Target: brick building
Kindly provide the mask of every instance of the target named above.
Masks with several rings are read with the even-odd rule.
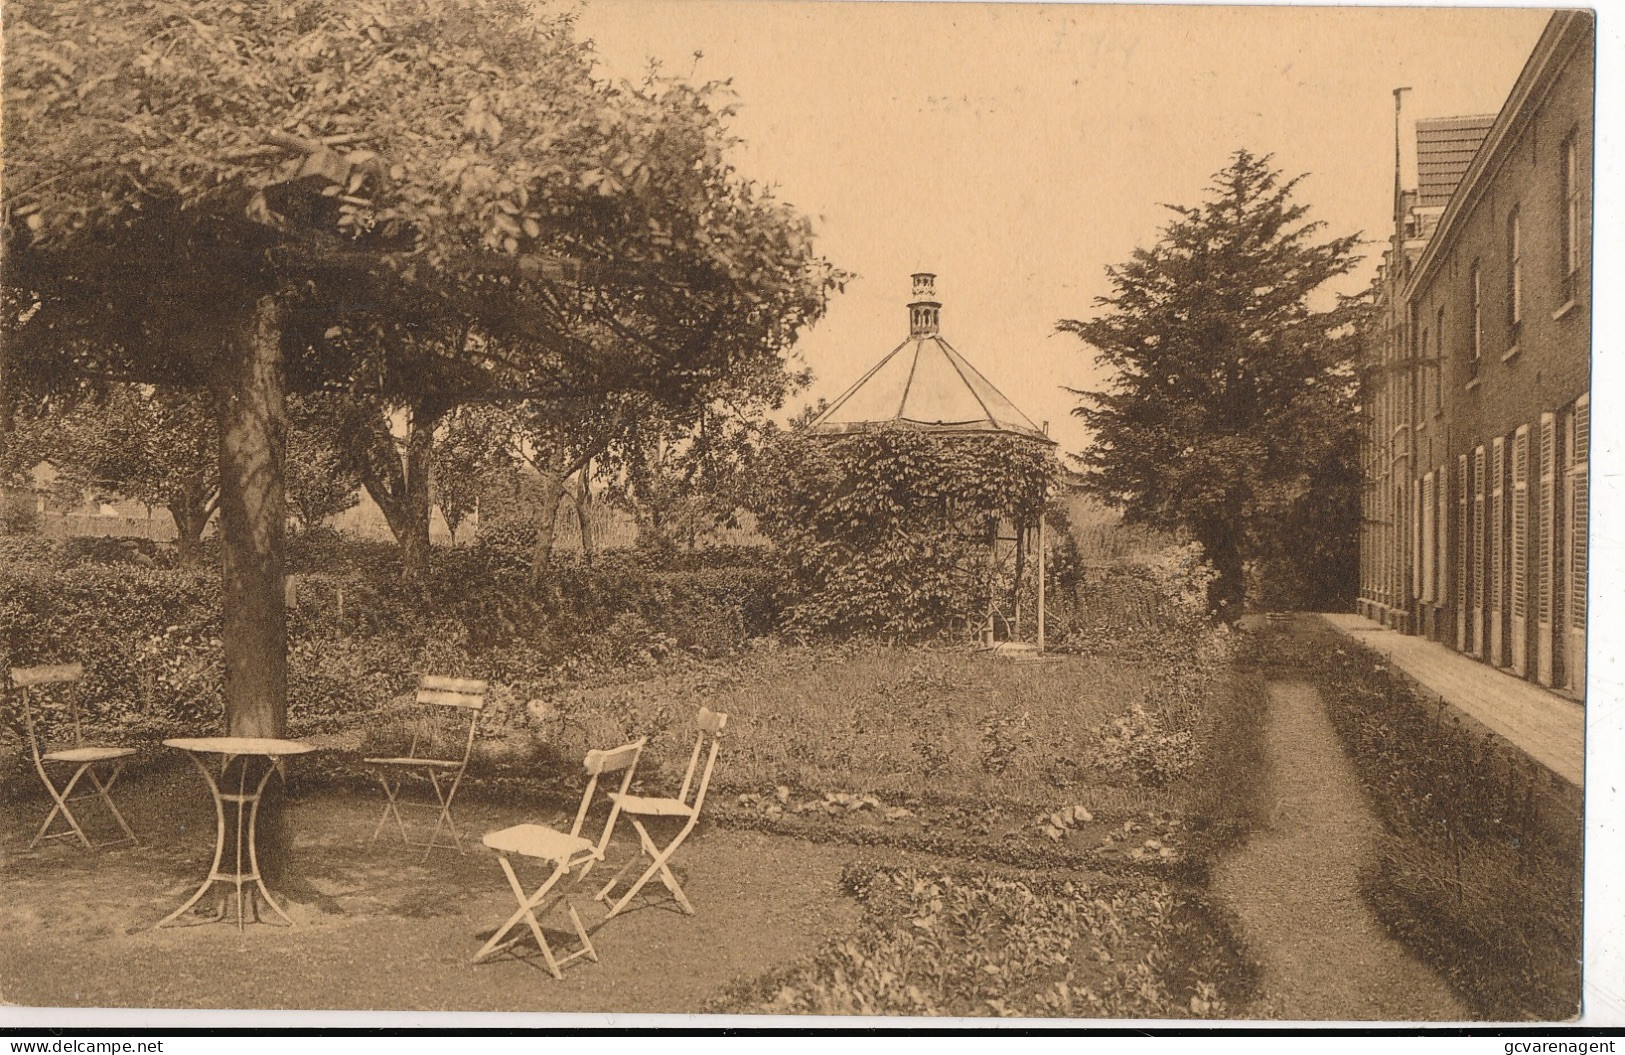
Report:
[[[1417,188],[1396,187],[1395,232],[1377,280],[1378,315],[1366,342],[1360,612],[1395,628],[1421,635],[1554,689],[1584,695],[1591,302],[1591,209],[1595,35],[1589,11],[1555,13],[1498,116],[1417,122]]]

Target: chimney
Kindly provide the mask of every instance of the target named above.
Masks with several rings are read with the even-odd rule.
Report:
[[[940,304],[935,298],[934,284],[935,274],[922,272],[912,274],[913,292],[909,305],[911,337],[922,338],[936,335],[938,331]]]

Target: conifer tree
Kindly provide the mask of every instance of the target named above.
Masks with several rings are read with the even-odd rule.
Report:
[[[1358,234],[1324,240],[1322,223],[1306,219],[1308,206],[1292,199],[1303,177],[1284,180],[1269,158],[1241,149],[1217,175],[1203,204],[1167,207],[1175,214],[1156,244],[1107,272],[1114,292],[1097,300],[1094,319],[1060,321],[1057,329],[1081,338],[1113,373],[1102,391],[1070,390],[1083,399],[1074,411],[1094,432],[1093,444],[1080,460],[1088,487],[1122,508],[1130,520],[1185,532],[1200,545],[1217,574],[1208,596],[1215,617],[1230,622],[1243,611],[1247,562],[1296,553],[1301,561],[1336,548],[1336,541],[1358,528],[1358,466],[1353,447],[1357,409],[1356,330],[1365,306],[1358,298],[1336,298],[1330,308],[1311,305],[1328,282],[1356,267]]]

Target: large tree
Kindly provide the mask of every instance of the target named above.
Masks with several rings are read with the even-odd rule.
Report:
[[[719,89],[654,78],[638,85],[602,83],[568,19],[509,0],[286,0],[272,5],[220,0],[17,0],[7,6],[4,394],[99,377],[209,393],[217,413],[223,574],[226,725],[234,735],[282,735],[286,714],[286,631],[283,605],[285,390],[326,391],[412,412],[426,439],[408,448],[400,497],[426,524],[429,423],[465,400],[565,397],[640,386],[681,393],[747,362],[773,358],[822,310],[835,273],[813,254],[807,221],[731,171]]]
[[[1356,266],[1358,235],[1325,238],[1321,222],[1307,220],[1308,206],[1293,199],[1302,177],[1285,180],[1266,157],[1240,149],[1217,175],[1200,206],[1166,206],[1175,214],[1155,245],[1107,272],[1114,292],[1095,301],[1100,313],[1088,320],[1062,320],[1057,327],[1084,340],[1111,374],[1104,390],[1073,392],[1084,398],[1074,411],[1093,431],[1093,444],[1081,458],[1087,487],[1125,509],[1129,519],[1187,533],[1197,541],[1217,573],[1208,597],[1215,617],[1231,621],[1243,611],[1247,561],[1288,552],[1309,538],[1348,532],[1352,506],[1338,495],[1357,485],[1351,464],[1327,448],[1346,441],[1356,399],[1353,332],[1363,309],[1359,302],[1324,293],[1326,284]]]

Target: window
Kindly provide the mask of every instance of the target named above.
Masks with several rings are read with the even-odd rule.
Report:
[[[1433,365],[1430,355],[1430,333],[1424,328],[1421,332],[1419,362],[1420,390],[1419,417],[1423,416],[1431,407],[1430,389],[1432,381]],[[1425,418],[1419,423],[1419,427],[1425,427]]]
[[[1444,308],[1440,307],[1437,312],[1435,334],[1437,363],[1435,369],[1435,377],[1433,410],[1435,414],[1442,414],[1443,408],[1442,390],[1445,376],[1444,365],[1446,358],[1446,348],[1444,335],[1445,315]]]
[[[1580,266],[1580,241],[1579,218],[1580,202],[1576,144],[1572,135],[1562,143],[1560,155],[1560,186],[1563,205],[1561,244],[1563,276],[1562,292],[1565,302],[1573,300],[1576,294],[1576,276]]]
[[[1521,306],[1521,253],[1520,220],[1518,209],[1512,209],[1508,219],[1507,232],[1508,286],[1507,290],[1508,324],[1511,331],[1508,345],[1516,345],[1518,328],[1522,317]]]
[[[1468,284],[1470,314],[1469,321],[1469,378],[1476,379],[1478,375],[1482,357],[1482,296],[1481,269],[1479,261],[1475,260],[1469,270]]]

